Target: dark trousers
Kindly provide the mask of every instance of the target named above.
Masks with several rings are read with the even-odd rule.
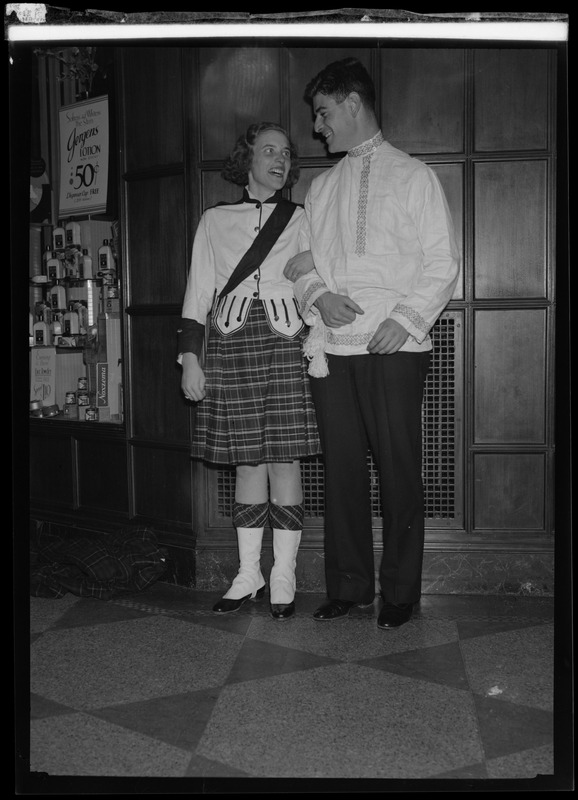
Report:
[[[324,457],[325,475],[325,564],[327,595],[331,599],[371,602],[375,595],[375,579],[369,468],[367,457],[370,449],[379,475],[383,521],[383,553],[379,569],[379,583],[383,599],[397,603],[417,602],[420,598],[424,540],[424,507],[422,473],[422,422],[421,411],[424,386],[430,360],[429,352],[413,353],[399,352],[390,355],[328,356],[329,376],[322,378],[311,378],[311,385]]]

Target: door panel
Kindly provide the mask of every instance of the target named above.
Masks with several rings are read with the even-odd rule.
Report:
[[[475,318],[475,375],[474,394],[475,416],[474,439],[476,443],[545,443],[546,366],[545,362],[546,318],[544,309],[528,310],[477,310]]]
[[[149,439],[158,439],[170,443],[187,441],[190,436],[190,420],[191,404],[186,402],[180,389],[181,369],[177,362],[177,330],[179,326],[180,314],[151,315],[141,313],[130,316],[131,399],[133,436]]]
[[[32,505],[45,506],[53,505],[70,508],[74,505],[73,459],[74,447],[70,434],[58,436],[46,436],[46,429],[36,436],[32,430],[30,436],[30,496]],[[51,425],[48,420],[43,425]]]
[[[222,159],[231,149],[238,136],[244,133],[250,124],[263,121],[280,122],[281,99],[279,89],[279,50],[275,48],[199,48],[200,79],[199,90],[200,114],[201,156],[204,160]]]
[[[98,439],[81,440],[77,441],[77,454],[79,474],[79,507],[87,511],[90,509],[128,513],[128,492],[126,446],[125,441],[109,441]]]
[[[546,294],[547,276],[547,163],[543,160],[533,161],[504,161],[479,163],[475,164],[475,231],[474,246],[475,298],[506,297],[544,298]]]
[[[482,49],[474,52],[474,106],[475,110],[474,135],[475,148],[476,152],[544,150],[548,144],[548,128],[549,52],[544,50]]]
[[[129,287],[130,305],[157,303],[182,303],[186,277],[185,271],[182,267],[187,259],[183,232],[185,227],[185,191],[183,174],[144,178],[131,181],[127,184],[127,202],[129,210],[128,231],[127,230],[130,264],[130,282]]]
[[[493,454],[477,454],[474,461],[475,479],[475,497],[474,501],[475,513],[475,529],[515,531],[526,530],[543,530],[545,522],[544,498],[545,494],[545,460],[543,454]]]
[[[125,140],[130,145],[125,149],[126,169],[131,171],[155,164],[163,165],[181,162],[183,158],[183,116],[181,82],[181,54],[178,48],[137,47],[124,49],[123,67],[125,74],[125,90],[122,101],[125,106],[124,114]]]
[[[135,513],[137,517],[152,518],[162,522],[189,523],[192,515],[190,486],[191,482],[191,461],[188,452],[184,451],[134,445],[132,449]]]
[[[464,150],[464,113],[465,93],[464,51],[451,49],[387,48],[380,51],[381,113],[381,123],[385,138],[393,145],[409,153],[456,153]]]

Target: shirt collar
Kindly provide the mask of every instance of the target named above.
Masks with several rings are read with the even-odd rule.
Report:
[[[249,194],[247,187],[244,187],[242,201],[246,203],[249,203],[258,205],[262,202],[267,203],[276,203],[282,199],[282,195],[281,190],[278,190],[272,195],[264,201],[260,201]]]
[[[372,138],[349,150],[347,155],[350,157],[356,157],[368,154],[374,152],[385,140],[381,130],[379,130]]]

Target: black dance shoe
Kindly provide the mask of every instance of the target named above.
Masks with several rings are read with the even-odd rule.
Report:
[[[275,619],[282,620],[287,619],[291,617],[295,614],[295,603],[293,600],[290,604],[271,604],[271,616]]]
[[[386,629],[399,627],[409,621],[412,615],[413,607],[414,603],[401,604],[397,605],[389,602],[385,602],[378,616],[377,624],[378,628]]]
[[[363,604],[353,601],[334,599],[325,601],[313,614],[313,619],[320,621],[330,621],[342,618],[348,616],[352,608],[356,606],[365,607],[372,604]]]
[[[213,607],[213,611],[219,613],[228,613],[236,611],[243,605],[243,603],[250,599],[257,600],[261,600],[264,595],[266,586],[265,585],[256,592],[254,597],[250,594],[238,599],[221,598]]]

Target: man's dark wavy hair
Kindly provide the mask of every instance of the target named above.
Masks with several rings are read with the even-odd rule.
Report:
[[[285,187],[290,188],[298,182],[300,172],[297,151],[287,131],[281,126],[276,123],[266,122],[261,122],[250,125],[245,134],[239,136],[231,153],[224,162],[223,169],[221,174],[224,179],[235,184],[243,186],[247,185],[249,172],[252,162],[254,152],[253,147],[258,136],[265,131],[274,130],[284,134],[288,139],[291,158],[291,165]]]
[[[305,98],[311,102],[314,96],[319,93],[333,98],[336,102],[341,103],[352,92],[358,92],[365,106],[374,111],[376,98],[374,84],[368,72],[358,59],[350,57],[329,64],[310,81],[305,90]]]

